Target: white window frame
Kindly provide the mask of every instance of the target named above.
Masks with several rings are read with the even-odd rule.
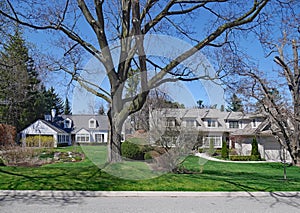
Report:
[[[207,127],[210,128],[217,128],[218,127],[218,123],[217,119],[208,119],[207,122]]]
[[[57,137],[57,142],[60,143],[69,143],[69,135],[63,134],[58,134]]]
[[[76,137],[76,142],[90,142],[90,135],[88,134],[77,134]],[[81,139],[85,138],[84,139],[84,140]]]
[[[207,136],[203,138],[203,146],[207,148],[210,146],[210,141],[213,141],[214,145],[214,148],[218,148],[222,147],[222,136]]]
[[[175,118],[166,118],[165,126],[168,127],[175,127],[176,125],[176,123]]]
[[[71,120],[67,118],[67,119],[64,120],[64,128],[71,128],[71,125],[72,121]]]
[[[89,128],[93,129],[96,128],[96,120],[94,119],[90,119],[89,122]]]
[[[185,121],[186,125],[186,127],[195,127],[196,125],[196,121],[192,119],[189,119]]]
[[[103,133],[99,133],[95,134],[95,142],[102,143],[106,142],[105,141],[105,134]],[[100,140],[98,140],[98,137],[100,137]]]
[[[240,124],[240,122],[238,121],[232,120],[230,121],[229,122],[229,128],[234,129],[235,129],[239,128]],[[231,124],[234,124],[232,127]]]

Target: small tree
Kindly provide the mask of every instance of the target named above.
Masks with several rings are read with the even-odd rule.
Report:
[[[227,110],[229,111],[238,112],[242,112],[244,111],[242,101],[236,94],[233,94],[230,99],[230,102]]]
[[[72,112],[69,100],[67,99],[69,98],[66,98],[64,106],[64,113],[65,115],[69,115],[73,113]]]
[[[222,148],[221,155],[222,159],[228,159],[229,153],[227,145],[227,143],[228,142],[224,141],[222,143]]]
[[[211,138],[209,142],[209,147],[208,154],[211,156],[213,156],[215,152],[214,146],[214,142],[212,138]]]
[[[261,158],[258,148],[258,144],[256,138],[253,138],[252,145],[251,156],[251,160],[261,160]]]

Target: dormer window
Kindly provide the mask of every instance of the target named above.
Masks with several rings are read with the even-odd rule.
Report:
[[[67,128],[71,128],[72,124],[72,121],[68,118],[64,120],[64,128],[66,129]]]
[[[186,123],[186,127],[195,127],[196,125],[196,121],[194,120],[187,120],[185,121]]]
[[[207,122],[207,127],[213,127],[211,128],[216,127],[218,126],[218,123],[216,119],[208,119]]]
[[[239,121],[229,121],[229,128],[239,128]]]
[[[90,119],[89,122],[89,128],[96,128],[96,120],[94,119]]]

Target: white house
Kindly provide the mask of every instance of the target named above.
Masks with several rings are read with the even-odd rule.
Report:
[[[53,146],[56,147],[63,144],[71,145],[71,137],[69,133],[63,129],[60,128],[52,124],[51,122],[43,120],[38,120],[32,124],[28,127],[21,131],[22,139],[22,143],[26,145],[26,137],[31,136],[40,136],[38,137],[44,136],[48,136],[52,137],[53,142]]]
[[[50,136],[53,138],[54,146],[55,147],[62,145],[70,145],[76,143],[108,143],[108,131],[109,133],[108,117],[104,115],[64,115],[60,116],[56,116],[53,120],[52,118],[47,116],[45,120],[38,120],[20,132],[22,136],[24,142],[28,136]]]
[[[257,140],[261,157],[267,160],[279,160],[282,158],[283,152],[281,145],[279,143],[271,133],[268,123],[265,116],[261,114],[246,114],[242,112],[231,112],[221,111],[217,109],[155,109],[150,114],[150,133],[155,133],[151,137],[153,143],[160,138],[156,136],[157,132],[166,132],[176,129],[182,131],[186,131],[195,132],[199,135],[197,139],[198,146],[207,149],[212,141],[215,148],[221,148],[223,140],[227,142],[229,148],[234,148],[239,155],[251,155],[251,144],[254,137]],[[174,141],[174,137],[169,140]]]

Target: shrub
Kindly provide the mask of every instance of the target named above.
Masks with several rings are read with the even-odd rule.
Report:
[[[5,164],[2,158],[0,156],[0,166],[5,166]]]
[[[0,124],[0,146],[11,146],[15,144],[16,134],[16,128],[12,126],[3,124]]]
[[[250,161],[251,160],[251,156],[244,156],[236,155],[232,155],[231,157],[230,155],[230,160],[233,161]]]
[[[144,155],[140,148],[137,144],[131,143],[127,141],[126,141],[122,143],[121,148],[122,152],[122,156],[127,158],[135,160],[139,160],[143,159]]]
[[[221,157],[224,159],[228,159],[229,153],[227,145],[227,142],[225,141],[222,142],[222,146]]]
[[[144,158],[145,160],[149,160],[153,159],[152,154],[151,156],[151,152],[147,152],[144,154]]]
[[[3,162],[8,166],[34,166],[41,165],[41,160],[40,162],[39,156],[42,150],[33,148],[16,146],[12,146],[10,147],[6,147],[6,149],[2,154]]]
[[[261,158],[258,148],[258,144],[256,138],[253,138],[252,144],[251,155],[251,160],[256,161],[261,160]]]
[[[208,152],[209,156],[213,156],[215,153],[214,145],[214,141],[211,139],[209,143],[209,148]]]

